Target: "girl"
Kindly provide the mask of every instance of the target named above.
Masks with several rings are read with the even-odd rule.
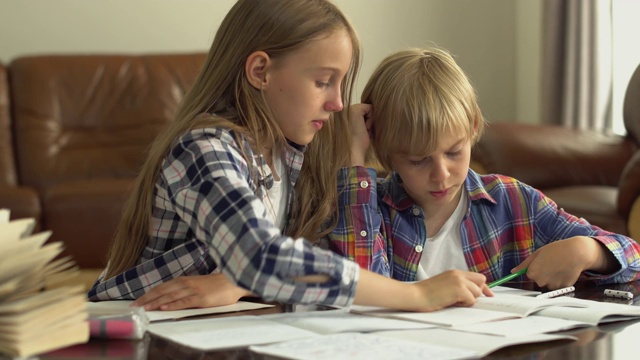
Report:
[[[373,73],[363,92],[362,101],[373,106],[374,119],[354,116],[352,123],[355,138],[350,168],[341,169],[339,175],[339,222],[330,237],[333,250],[356,261],[364,268],[403,281],[421,280],[451,269],[469,270],[483,274],[491,282],[511,273],[527,268],[526,276],[540,285],[552,289],[573,285],[582,273],[601,283],[623,283],[640,278],[640,246],[630,238],[605,231],[565,212],[539,191],[509,177],[498,175],[479,175],[469,168],[471,147],[483,132],[484,122],[475,93],[465,74],[446,51],[438,49],[411,49],[388,56]],[[361,182],[376,184],[376,171],[363,168],[371,134],[375,156],[390,175],[376,186],[361,188]]]
[[[89,293],[90,300],[139,299],[134,304],[150,309],[173,309],[231,304],[243,295],[254,294],[268,301],[346,306],[354,302],[409,310],[430,311],[454,304],[471,305],[481,294],[490,295],[483,275],[454,271],[424,283],[404,284],[358,268],[357,264],[331,252],[313,246],[310,241],[323,235],[317,233],[331,213],[336,196],[335,177],[339,164],[346,163],[350,135],[343,104],[348,103],[359,63],[359,44],[353,29],[343,14],[327,0],[239,0],[225,17],[215,37],[203,70],[182,103],[174,123],[155,141],[119,227],[106,269]],[[300,196],[294,196],[293,211],[288,211],[295,185]],[[311,142],[317,133],[326,138]]]

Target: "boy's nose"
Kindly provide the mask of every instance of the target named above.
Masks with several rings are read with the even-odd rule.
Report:
[[[449,177],[449,172],[445,162],[441,161],[437,162],[435,162],[433,170],[431,174],[431,180],[434,181],[440,181],[444,180]]]

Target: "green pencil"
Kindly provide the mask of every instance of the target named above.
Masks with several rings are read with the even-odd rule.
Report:
[[[488,284],[488,287],[491,288],[500,285],[513,279],[526,273],[528,268],[525,268],[515,273],[513,273]]]

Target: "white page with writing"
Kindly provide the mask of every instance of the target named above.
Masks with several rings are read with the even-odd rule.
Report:
[[[571,301],[571,298],[566,297],[548,298],[542,298],[508,295],[488,297],[480,297],[476,299],[476,303],[471,307],[474,308],[514,313],[522,317],[527,316],[549,307],[577,307],[584,307],[585,305]]]
[[[275,307],[274,305],[250,302],[242,301],[238,301],[237,303],[229,305],[214,307],[167,311],[157,310],[145,312],[150,322],[166,320],[173,320],[188,317],[210,314],[215,314],[232,312],[252,310],[263,308]],[[112,301],[89,302],[87,308],[91,316],[92,312],[99,312],[103,309],[121,309],[126,310],[133,301],[131,300],[114,300]]]
[[[567,335],[553,334],[536,334],[518,337],[507,337],[463,332],[441,328],[432,328],[434,329],[404,330],[377,332],[373,334],[378,336],[423,343],[434,344],[441,346],[473,351],[477,353],[479,357],[485,356],[493,352],[506,347],[515,345],[562,340],[576,341],[575,337]]]
[[[416,359],[444,360],[463,359],[477,356],[476,352],[457,348],[445,347],[433,344],[420,343],[376,336],[375,334],[341,333],[278,343],[278,344],[248,347],[253,352],[289,359],[335,360],[339,359],[362,360]]]
[[[456,326],[451,328],[454,330],[509,337],[514,337],[527,336],[535,334],[551,333],[566,330],[591,326],[590,323],[542,316],[532,315],[527,317],[475,324]]]
[[[251,345],[272,343],[308,337],[322,336],[313,332],[256,316],[252,315],[239,316],[169,322],[153,323],[149,325],[148,332],[188,347],[205,351],[241,347],[245,347]]]
[[[386,317],[405,320],[421,322],[443,326],[456,326],[508,319],[517,318],[519,315],[512,313],[468,307],[450,307],[436,311],[430,312],[410,312],[368,307],[352,306],[351,311],[355,313],[369,316]]]
[[[569,299],[574,303],[583,307],[565,308],[548,308],[536,313],[539,315],[586,322],[592,325],[597,325],[603,323],[640,318],[640,307],[608,302],[603,302],[574,298]]]
[[[529,290],[514,288],[503,286],[496,286],[491,289],[495,296],[509,295],[528,296],[534,296],[538,295],[542,293],[541,291]]]
[[[344,332],[368,332],[386,330],[413,329],[430,328],[436,326],[431,324],[387,318],[366,316],[356,314],[348,312],[343,309],[338,310],[332,310],[308,312],[299,312],[262,315],[260,317],[313,331],[320,334],[328,334]]]

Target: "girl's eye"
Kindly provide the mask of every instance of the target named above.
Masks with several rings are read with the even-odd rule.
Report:
[[[324,88],[329,86],[330,84],[329,82],[317,81],[316,82],[316,86],[321,87],[319,88]]]

